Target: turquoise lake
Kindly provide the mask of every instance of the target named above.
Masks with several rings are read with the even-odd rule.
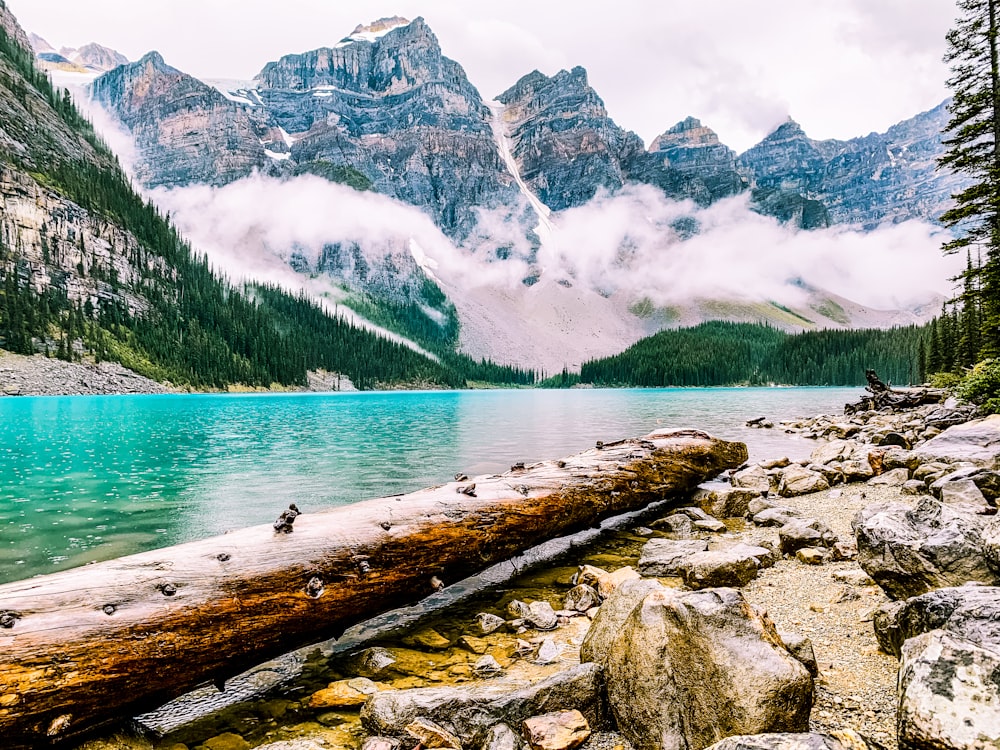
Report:
[[[729,389],[585,390],[555,391],[526,390],[255,395],[199,395],[0,398],[0,583],[273,521],[291,501],[305,512],[411,490],[450,480],[457,471],[472,474],[504,471],[514,462],[555,458],[591,447],[596,442],[641,435],[662,427],[697,427],[719,436],[748,442],[752,457],[805,457],[816,444],[775,431],[744,428],[744,421],[761,415],[776,420],[836,412],[859,395],[859,388],[737,388]]]

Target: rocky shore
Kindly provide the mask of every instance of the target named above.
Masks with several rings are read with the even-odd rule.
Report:
[[[114,362],[69,362],[40,355],[29,356],[14,354],[0,350],[0,396],[122,395],[178,393],[192,392],[187,388],[180,388],[158,382],[142,376]],[[310,371],[307,375],[309,385],[300,389],[288,389],[312,392],[355,391],[355,386],[347,376],[321,371]],[[234,388],[231,390],[259,390]]]
[[[818,441],[809,459],[793,462],[781,457],[743,467],[701,488],[674,509],[601,539],[544,570],[528,572],[469,601],[434,614],[407,631],[337,656],[314,655],[301,677],[249,702],[203,717],[155,742],[119,737],[87,743],[85,749],[135,748],[181,750],[270,750],[460,748],[479,750],[597,750],[880,749],[997,748],[1000,744],[1000,560],[1000,416],[976,420],[973,409],[947,404],[806,420],[774,426]]]

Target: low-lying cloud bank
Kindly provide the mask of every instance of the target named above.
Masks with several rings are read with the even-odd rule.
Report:
[[[357,243],[370,258],[415,250],[418,262],[449,285],[518,287],[526,276],[534,274],[601,292],[649,299],[660,305],[674,305],[701,299],[779,302],[786,305],[804,304],[807,286],[822,289],[876,309],[906,309],[951,292],[951,279],[961,268],[961,259],[941,255],[942,229],[921,221],[909,221],[868,232],[839,227],[816,231],[799,231],[752,212],[744,195],[703,208],[670,200],[651,186],[630,186],[614,195],[601,194],[585,205],[554,216],[555,231],[529,264],[531,249],[528,239],[516,237],[515,226],[484,213],[479,237],[503,237],[503,244],[515,244],[513,258],[495,261],[495,242],[457,248],[421,210],[376,193],[364,193],[311,176],[282,180],[255,175],[223,187],[198,186],[152,191],[153,199],[218,269],[237,281],[245,278],[271,281],[293,289],[309,288],[308,280],[286,264],[293,253],[314,261],[327,245]],[[698,232],[684,239],[692,225]]]

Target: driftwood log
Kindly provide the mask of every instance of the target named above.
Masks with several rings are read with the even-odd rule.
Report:
[[[895,411],[910,409],[923,405],[940,403],[948,394],[943,390],[934,388],[918,388],[894,389],[879,378],[875,370],[867,369],[865,373],[868,384],[864,387],[867,393],[859,401],[845,405],[844,412],[849,415],[864,411],[877,411],[888,407]]]
[[[563,460],[516,466],[503,475],[476,477],[424,490],[294,517],[288,529],[260,525],[217,537],[0,586],[0,736],[4,749],[56,744],[150,708],[211,680],[217,683],[267,659],[340,634],[347,627],[382,612],[423,599],[437,587],[460,580],[546,540],[593,526],[603,519],[694,488],[699,483],[747,460],[746,445],[718,440],[696,430],[670,431],[603,445]]]

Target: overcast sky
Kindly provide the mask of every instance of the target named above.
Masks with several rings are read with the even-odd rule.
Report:
[[[25,28],[42,36],[57,48],[97,41],[135,59],[155,48],[171,65],[199,77],[252,78],[267,62],[286,54],[332,45],[359,24],[390,15],[423,16],[439,38],[445,54],[460,62],[485,99],[491,99],[536,67],[546,74],[581,64],[618,124],[639,133],[646,142],[689,114],[718,131],[723,141],[742,152],[790,115],[814,138],[847,138],[878,130],[932,107],[945,98],[944,36],[956,14],[954,0],[543,0],[503,0],[487,3],[458,0],[255,0],[5,0]]]

